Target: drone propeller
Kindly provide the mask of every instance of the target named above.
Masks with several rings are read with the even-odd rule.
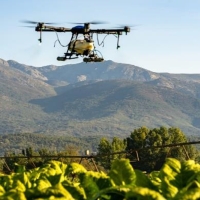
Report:
[[[115,27],[112,28],[122,28],[127,27],[131,29],[133,29],[137,26],[139,25],[129,25],[125,24],[127,25],[119,25]]]
[[[19,26],[22,27],[31,28],[35,28],[35,26]]]
[[[43,23],[44,24],[50,24],[48,25],[52,24],[50,25],[56,24],[58,23],[48,22],[39,22],[27,20],[21,20],[22,23],[33,24]]]
[[[91,21],[89,22],[68,22],[71,24],[95,24],[93,25],[100,24],[106,24],[109,22],[103,21]]]

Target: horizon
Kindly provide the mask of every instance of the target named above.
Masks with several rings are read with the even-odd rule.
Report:
[[[154,73],[163,74],[172,74],[177,75],[175,74],[180,75],[200,75],[200,73],[178,73],[162,72],[157,72],[147,69],[143,68],[139,66],[134,65],[129,63],[124,63],[118,62],[111,60],[105,60],[102,62],[109,62],[109,61],[119,64],[127,65],[131,65],[131,66],[143,69]],[[49,66],[64,67],[66,67],[66,65],[72,65],[87,64],[91,64],[94,62],[90,63],[81,62],[77,63],[72,63],[60,65],[56,65],[52,64],[41,66],[37,66],[29,65],[25,63],[21,63],[15,60],[6,60],[2,58],[0,58],[0,60],[7,61],[5,62],[12,61],[17,62],[17,63],[28,66],[36,68],[41,68]]]

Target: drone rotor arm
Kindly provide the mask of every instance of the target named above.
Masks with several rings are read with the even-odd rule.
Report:
[[[105,34],[115,34],[122,35],[122,34],[124,31],[127,35],[128,32],[130,32],[130,28],[129,27],[125,27],[122,29],[123,28],[119,29],[90,29],[90,33]]]
[[[35,31],[40,32],[40,31],[49,32],[71,32],[71,28],[59,27],[50,26],[43,24],[39,24],[35,27]]]
[[[121,36],[124,31],[126,34],[126,36],[129,31],[130,33],[130,27],[126,26],[122,29],[123,28],[117,29],[90,29],[90,33],[93,33],[91,34],[96,33],[97,35],[97,39],[99,46],[103,44],[104,44],[105,37],[108,35],[112,35],[111,34],[116,36],[117,38],[117,49],[120,48],[119,41],[120,34]],[[102,42],[100,43],[99,44],[98,34],[107,34],[104,38]]]
[[[35,31],[40,33],[40,38],[38,39],[41,44],[42,42],[42,32],[71,32],[71,29],[70,28],[60,27],[49,26],[42,24],[44,23],[40,23],[35,27]]]

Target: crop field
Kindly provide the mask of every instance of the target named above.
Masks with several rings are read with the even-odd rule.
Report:
[[[160,171],[154,171],[149,174],[146,174],[139,170],[133,169],[128,159],[122,159],[113,161],[111,169],[108,173],[102,172],[88,171],[81,164],[75,163],[66,164],[62,162],[53,160],[47,162],[40,167],[31,170],[27,170],[22,166],[17,166],[16,172],[7,175],[2,173],[0,176],[0,200],[41,200],[45,199],[52,200],[99,200],[116,199],[127,200],[131,199],[138,200],[146,199],[151,200],[178,200],[182,199],[187,200],[196,200],[200,198],[200,165],[191,160],[181,162],[173,158],[167,158],[167,159]]]

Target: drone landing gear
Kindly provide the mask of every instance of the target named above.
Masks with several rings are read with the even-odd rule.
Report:
[[[71,59],[77,59],[79,57],[73,57],[69,58],[65,57],[57,57],[58,62],[59,61],[63,61]]]
[[[83,60],[83,61],[87,63],[88,62],[103,62],[104,60],[103,56],[102,55],[100,51],[99,53],[99,51],[95,49],[96,50],[94,50],[91,52],[90,53],[87,58],[86,56]],[[99,56],[100,53],[101,56]]]
[[[101,57],[100,57],[96,54],[93,54],[89,55],[89,57],[86,57],[82,60],[87,63],[88,62],[101,62],[105,60]]]
[[[68,58],[64,57],[57,57],[57,60],[60,61],[64,61]]]
[[[61,57],[57,57],[57,60],[60,61],[64,61],[70,59],[77,59],[78,58],[78,54],[76,54],[76,57],[71,57],[75,54],[73,53],[65,53],[65,56]]]
[[[105,60],[101,57],[96,56],[98,55],[91,55],[88,57],[86,57],[82,60],[87,63],[88,62],[101,62]],[[75,59],[79,57],[73,57],[69,58],[62,56],[64,57],[57,57],[57,60],[60,61],[66,61],[68,59]]]

